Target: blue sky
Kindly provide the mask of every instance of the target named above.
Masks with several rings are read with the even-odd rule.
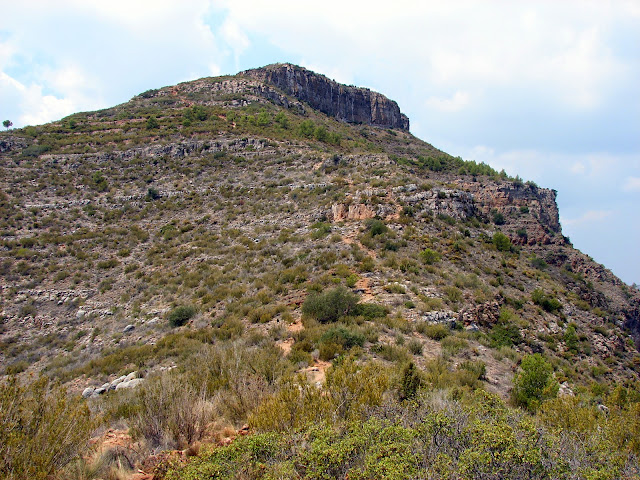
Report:
[[[524,1],[481,0],[376,2],[372,1],[232,0],[126,0],[95,1],[89,0],[26,0],[4,3],[0,20],[0,118],[13,120],[15,127],[52,121],[74,112],[92,110],[120,103],[145,90],[211,75],[226,74],[279,61],[299,64],[342,82],[372,88],[397,101],[410,118],[412,133],[451,154],[478,161],[557,190],[563,230],[578,248],[606,266],[628,283],[640,283],[640,2],[636,0]]]

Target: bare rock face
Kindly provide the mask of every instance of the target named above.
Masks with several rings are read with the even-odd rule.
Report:
[[[494,212],[498,212],[508,219],[514,229],[519,229],[526,234],[519,236],[514,232],[508,231],[512,241],[517,244],[524,245],[535,245],[564,244],[565,240],[561,233],[561,229],[555,191],[550,189],[541,188],[531,184],[505,182],[484,184],[479,182],[455,182],[460,184],[464,190],[472,193],[479,212],[488,217]]]
[[[372,210],[369,206],[362,204],[353,204],[349,205],[341,204],[334,204],[331,209],[330,218],[335,222],[347,220],[363,220],[373,218],[376,216],[376,212]]]
[[[244,71],[244,75],[275,85],[286,93],[308,104],[313,108],[347,123],[360,123],[409,131],[409,120],[407,116],[402,114],[396,102],[389,99],[379,93],[363,88],[358,88],[340,84],[324,76],[291,64],[275,64],[261,68]]]
[[[473,324],[489,328],[496,324],[499,318],[500,312],[500,306],[498,302],[494,301],[477,305],[468,309],[466,309],[460,312],[458,320],[462,322],[465,325],[471,325]]]

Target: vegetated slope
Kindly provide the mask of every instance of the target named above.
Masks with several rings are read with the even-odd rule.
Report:
[[[80,113],[46,125],[17,130],[0,135],[1,181],[0,207],[2,323],[0,327],[0,362],[6,374],[37,372],[74,384],[76,389],[99,385],[132,370],[148,373],[169,366],[193,371],[203,348],[238,348],[258,349],[263,361],[280,370],[268,374],[270,385],[287,373],[304,372],[321,384],[327,363],[350,353],[364,363],[373,360],[400,367],[409,361],[426,370],[443,369],[471,388],[483,387],[506,398],[521,355],[540,353],[550,361],[563,390],[603,395],[613,384],[636,385],[640,360],[633,336],[639,334],[640,294],[573,247],[561,233],[554,191],[494,171],[488,166],[455,158],[412,136],[397,104],[374,92],[340,85],[310,71],[289,65],[275,65],[226,77],[207,78],[142,93],[125,104],[96,112]],[[237,423],[261,403],[258,395],[255,405],[245,405],[229,417]],[[237,375],[253,375],[260,367],[250,362],[251,370],[236,370]],[[344,306],[332,312],[326,305]]]

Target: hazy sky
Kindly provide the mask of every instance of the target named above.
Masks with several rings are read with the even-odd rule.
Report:
[[[231,73],[275,62],[293,62],[345,83],[369,87],[397,101],[411,121],[411,133],[456,156],[483,162],[558,191],[562,228],[575,246],[610,268],[627,283],[640,281],[640,0],[432,1],[334,1],[312,2],[301,0],[148,0],[26,0],[2,3],[0,19],[0,118],[12,120],[15,127],[52,121],[77,111],[86,111],[121,103],[143,91],[205,76]]]

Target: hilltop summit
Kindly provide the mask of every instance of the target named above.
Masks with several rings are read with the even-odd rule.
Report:
[[[407,116],[402,114],[396,102],[379,93],[367,89],[344,85],[331,80],[325,76],[295,65],[286,64],[274,64],[240,73],[255,78],[277,86],[285,92],[308,104],[313,108],[347,123],[360,123],[382,127],[393,128],[409,131],[409,120]]]

